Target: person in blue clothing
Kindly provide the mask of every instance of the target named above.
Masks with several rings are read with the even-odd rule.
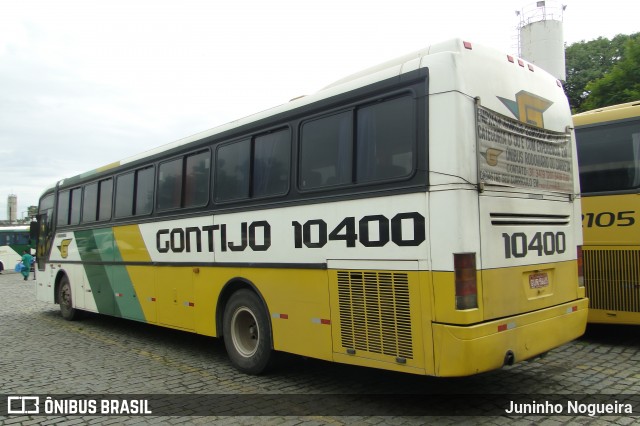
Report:
[[[22,262],[23,264],[21,272],[23,276],[25,281],[28,279],[30,272],[33,258],[30,253],[26,250],[24,250],[22,258]]]

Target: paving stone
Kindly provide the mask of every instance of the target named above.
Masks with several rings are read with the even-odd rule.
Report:
[[[0,274],[3,302],[0,306],[0,333],[2,348],[0,359],[0,387],[4,395],[34,395],[68,397],[78,395],[108,398],[121,395],[164,395],[168,404],[176,404],[182,410],[179,416],[148,416],[52,415],[0,416],[0,425],[36,424],[51,425],[185,425],[190,424],[295,426],[300,425],[419,425],[427,423],[442,425],[502,425],[511,424],[630,425],[640,421],[640,417],[621,414],[606,416],[533,414],[529,415],[506,415],[505,396],[527,396],[587,401],[595,396],[604,395],[603,402],[633,403],[637,411],[640,406],[640,327],[590,326],[585,336],[550,352],[546,357],[488,373],[464,378],[432,378],[342,365],[283,354],[278,367],[273,373],[257,377],[240,374],[229,363],[221,340],[105,316],[89,315],[79,322],[67,322],[60,317],[57,305],[35,301],[33,282],[24,283],[19,274]],[[380,416],[380,408],[394,412],[404,394],[421,396],[410,400],[427,405],[445,395],[461,399],[461,414],[474,405],[474,398],[485,398],[477,416],[457,416],[452,413],[438,413],[428,417],[413,416],[409,411]],[[201,411],[203,406],[214,415],[225,411],[267,414],[260,416],[189,415]],[[275,407],[284,407],[284,413],[268,414]],[[317,401],[315,412],[305,405],[305,397],[307,403]],[[218,397],[231,396],[227,401]]]

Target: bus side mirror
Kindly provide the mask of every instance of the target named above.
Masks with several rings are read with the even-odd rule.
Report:
[[[38,222],[31,222],[30,225],[29,236],[30,240],[35,241],[37,240],[39,227],[38,226]]]

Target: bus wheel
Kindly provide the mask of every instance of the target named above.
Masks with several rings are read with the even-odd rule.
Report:
[[[72,321],[79,317],[79,313],[77,309],[73,308],[72,299],[71,288],[70,283],[68,278],[65,274],[61,279],[58,288],[58,300],[62,317],[67,320]]]
[[[272,349],[270,325],[269,319],[262,302],[254,292],[247,289],[241,289],[233,294],[225,307],[223,321],[223,333],[226,350],[232,363],[239,371],[249,374],[260,374],[268,368],[272,357]]]

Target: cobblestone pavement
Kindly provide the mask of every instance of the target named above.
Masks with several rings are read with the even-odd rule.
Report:
[[[457,424],[609,424],[626,425],[640,422],[640,327],[601,326],[589,328],[584,337],[551,352],[544,358],[472,377],[449,379],[416,376],[329,363],[300,357],[282,355],[274,371],[264,377],[239,374],[230,366],[221,340],[103,316],[91,315],[78,322],[66,322],[59,316],[58,306],[35,301],[33,280],[24,282],[19,274],[5,272],[0,278],[1,301],[0,306],[0,393],[5,401],[0,401],[0,424],[149,424],[294,425]],[[6,415],[8,395],[129,395],[133,394],[175,396],[174,403],[185,409],[176,416],[120,416]],[[530,402],[534,396],[540,401],[558,399],[565,407],[568,400],[597,398],[606,403],[622,402],[631,403],[636,415],[616,414],[592,417],[587,414],[556,415],[540,414],[506,414],[502,405],[509,394]],[[266,415],[196,416],[199,405],[212,403],[238,414],[262,413]],[[428,408],[415,415],[409,407],[422,402]],[[494,396],[500,408],[491,407]],[[317,397],[318,405],[306,408]],[[455,410],[446,401],[456,400]]]

